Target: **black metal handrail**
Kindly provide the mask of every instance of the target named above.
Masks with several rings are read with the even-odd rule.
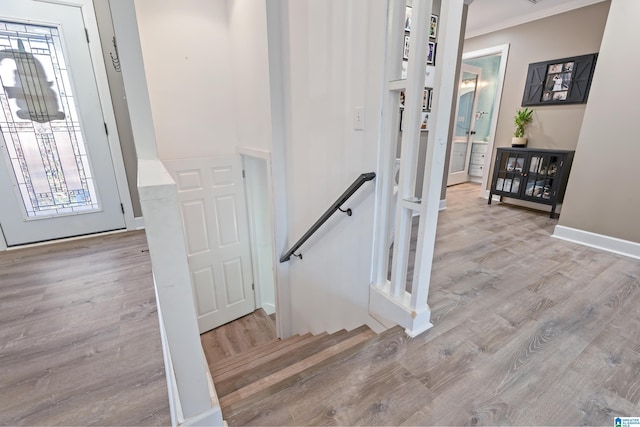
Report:
[[[366,182],[374,179],[376,175],[374,172],[361,174],[351,185],[309,229],[280,259],[281,263],[289,261],[292,255],[301,259],[303,255],[294,253],[338,210],[350,216],[353,214],[351,209],[344,210],[340,207]]]

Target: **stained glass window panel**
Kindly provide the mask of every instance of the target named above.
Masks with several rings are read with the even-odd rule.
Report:
[[[27,217],[44,217],[94,211],[100,209],[70,81],[67,64],[64,57],[59,31],[54,27],[0,21],[0,115],[0,130],[6,149],[3,154],[7,156],[12,167]]]

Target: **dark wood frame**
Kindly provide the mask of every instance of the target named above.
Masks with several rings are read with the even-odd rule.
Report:
[[[596,63],[597,57],[597,53],[534,63],[529,65],[523,98],[522,102],[522,106],[532,106],[555,105],[585,103],[587,100]],[[571,73],[570,82],[567,91],[566,99],[558,100],[550,99],[543,102],[543,95],[545,91],[545,83],[549,75],[548,70],[550,65],[573,63],[572,69],[561,73]]]

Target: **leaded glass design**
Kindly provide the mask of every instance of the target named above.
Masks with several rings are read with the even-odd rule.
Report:
[[[69,76],[58,29],[54,27],[0,21],[0,83],[4,90],[0,91],[0,128],[7,154],[13,170],[27,217],[52,216],[99,210],[99,206]]]

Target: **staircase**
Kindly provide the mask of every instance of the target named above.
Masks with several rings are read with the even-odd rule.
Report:
[[[357,351],[376,335],[366,325],[348,332],[344,330],[331,334],[323,333],[315,336],[310,334],[293,336],[284,340],[275,340],[258,346],[241,354],[228,357],[224,359],[208,362],[225,419],[241,410],[245,410],[253,404],[288,387],[304,378],[305,373],[330,363],[337,358]]]

